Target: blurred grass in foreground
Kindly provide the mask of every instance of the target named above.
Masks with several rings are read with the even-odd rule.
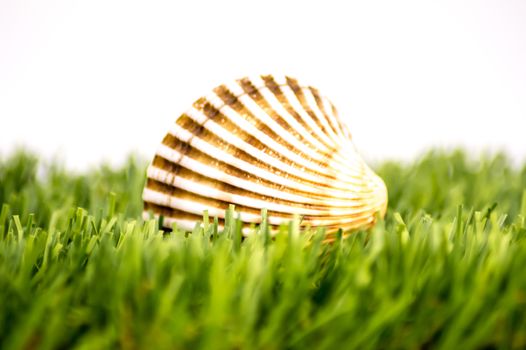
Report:
[[[188,235],[178,231],[162,235],[155,221],[140,221],[145,164],[131,159],[119,170],[107,166],[82,174],[72,175],[56,164],[40,166],[35,156],[21,151],[0,161],[0,203],[6,203],[0,211],[0,349],[208,348],[355,348],[359,349],[390,348],[526,348],[526,166],[513,169],[503,154],[472,161],[460,151],[449,153],[431,152],[412,163],[385,162],[376,169],[387,183],[390,198],[388,216],[374,228],[330,245],[322,244],[323,232],[320,228],[301,233],[297,221],[285,226],[275,241],[268,240],[264,224],[257,233],[242,242],[233,212],[222,234],[212,222]]]

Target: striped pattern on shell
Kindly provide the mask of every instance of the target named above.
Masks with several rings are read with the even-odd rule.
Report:
[[[333,105],[313,87],[304,85],[291,77],[266,75],[241,79],[215,88],[212,93],[195,101],[192,107],[176,119],[175,123],[164,138],[147,172],[147,182],[143,194],[145,219],[154,215],[164,217],[163,225],[170,229],[174,222],[181,229],[192,230],[206,209],[211,217],[217,216],[221,226],[230,203],[234,204],[244,224],[243,234],[251,233],[250,225],[260,223],[262,207],[268,210],[269,224],[273,227],[289,221],[296,213],[302,217],[301,225],[325,226],[330,234],[340,228],[347,231],[372,225],[378,212],[384,216],[387,203],[387,191],[384,183],[364,162],[356,151],[347,128],[339,117]]]

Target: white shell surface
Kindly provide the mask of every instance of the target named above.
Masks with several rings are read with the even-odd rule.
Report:
[[[275,226],[290,221],[294,215],[301,215],[303,225],[327,227],[329,233],[341,229],[347,231],[368,227],[374,223],[378,213],[383,217],[387,203],[387,191],[384,183],[364,162],[356,151],[347,128],[338,116],[333,104],[313,87],[304,85],[291,77],[265,75],[241,79],[217,87],[208,95],[197,100],[186,112],[179,116],[163,140],[147,172],[147,181],[143,194],[145,219],[153,215],[164,217],[163,224],[170,229],[175,222],[181,229],[192,230],[206,209],[211,217],[217,216],[221,224],[230,203],[234,204],[241,220],[248,225],[261,222],[261,209],[268,209],[269,224]]]

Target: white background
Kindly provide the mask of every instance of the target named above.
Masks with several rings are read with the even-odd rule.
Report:
[[[348,122],[357,147],[369,159],[409,159],[431,146],[448,147],[464,145],[474,152],[504,149],[520,162],[526,158],[526,1],[363,1],[359,2],[339,1],[206,1],[135,2],[129,1],[34,1],[0,0],[0,154],[5,155],[18,145],[25,145],[48,158],[59,154],[71,168],[82,169],[106,159],[118,163],[133,150],[147,158],[151,157],[171,123],[197,98],[224,81],[249,74],[276,72],[292,75],[317,87],[331,99]]]

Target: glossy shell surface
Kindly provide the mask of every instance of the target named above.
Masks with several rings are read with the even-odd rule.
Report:
[[[261,223],[261,209],[266,208],[271,228],[290,221],[294,214],[301,216],[301,225],[325,226],[329,235],[340,228],[347,232],[373,225],[377,215],[384,216],[387,203],[387,191],[384,183],[364,162],[353,145],[350,133],[331,102],[316,89],[288,76],[263,75],[243,78],[217,87],[208,95],[199,99],[184,113],[178,117],[164,138],[147,172],[147,180],[143,194],[145,218],[162,215],[164,227],[171,228],[175,222],[180,229],[191,230],[201,221],[205,209],[211,217],[217,216],[222,225],[228,205],[233,203],[244,224],[244,234],[249,234],[251,224]]]

